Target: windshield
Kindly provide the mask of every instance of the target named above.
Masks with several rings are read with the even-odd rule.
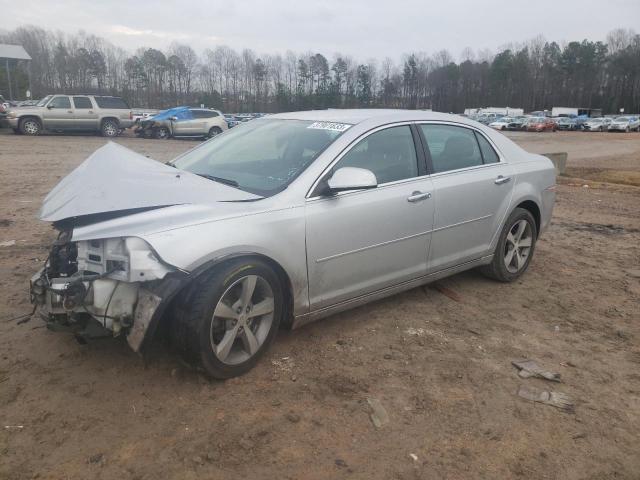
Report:
[[[618,117],[617,119],[616,117],[616,122],[628,122],[630,121],[629,117]]]
[[[53,95],[48,95],[42,99],[38,102],[36,106],[38,107],[42,107],[46,105],[46,104],[52,96]]]
[[[188,152],[171,163],[175,167],[224,183],[261,196],[271,196],[283,190],[316,159],[319,154],[341,135],[350,125],[334,123],[275,119],[259,119],[240,125]]]

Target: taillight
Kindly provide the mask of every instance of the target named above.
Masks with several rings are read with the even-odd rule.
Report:
[[[133,118],[132,111],[130,111],[129,114],[129,119],[132,120]]]

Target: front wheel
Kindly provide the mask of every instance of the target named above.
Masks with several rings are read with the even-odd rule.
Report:
[[[35,118],[24,118],[20,123],[19,129],[22,134],[26,135],[35,136],[40,134],[42,130],[42,126],[39,120]]]
[[[169,138],[170,136],[170,132],[168,128],[164,127],[160,127],[154,130],[154,137],[157,139],[161,139],[165,140]]]
[[[517,207],[508,218],[502,231],[491,263],[482,268],[483,273],[489,277],[502,282],[512,282],[521,276],[527,269],[534,252],[537,235],[537,229],[535,221],[531,213],[527,210]]]
[[[260,260],[248,258],[236,260],[220,266],[197,282],[183,298],[181,312],[173,321],[174,339],[187,359],[203,367],[212,377],[222,379],[235,377],[244,374],[254,366],[275,338],[283,313],[283,291],[280,279],[270,266]]]

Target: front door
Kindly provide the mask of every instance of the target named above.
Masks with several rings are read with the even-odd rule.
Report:
[[[45,112],[43,114],[43,120],[44,128],[52,130],[60,130],[69,129],[73,126],[74,112],[70,100],[68,96],[59,95],[52,98],[47,105]]]
[[[342,192],[334,196],[321,196],[308,199],[306,207],[306,233],[310,304],[313,311],[425,275],[430,236],[435,208],[431,199],[432,181],[424,174],[426,167],[419,162],[411,129],[407,124],[379,130],[367,136],[344,154],[327,175],[342,167],[356,167],[370,169],[377,177],[379,187],[367,190]]]
[[[482,134],[466,127],[440,124],[426,124],[419,126],[427,145],[432,170],[433,198],[436,212],[431,241],[429,272],[435,272],[491,254],[491,244],[507,213],[513,190],[512,167],[501,160],[495,150]]]

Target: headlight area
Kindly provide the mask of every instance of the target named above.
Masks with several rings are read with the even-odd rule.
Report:
[[[80,338],[91,338],[128,333],[134,325],[139,303],[144,303],[149,310],[149,302],[154,303],[154,299],[143,293],[145,284],[163,279],[167,274],[177,270],[159,259],[149,244],[140,238],[129,237],[70,242],[70,232],[63,232],[53,246],[44,268],[31,278],[31,302],[38,305],[40,315],[52,330],[72,331]]]

